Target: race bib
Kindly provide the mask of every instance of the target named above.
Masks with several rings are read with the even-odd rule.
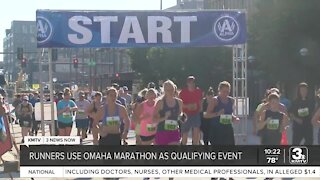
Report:
[[[279,127],[279,119],[271,119],[267,124],[267,129],[272,130],[277,130]]]
[[[309,115],[309,109],[307,108],[300,108],[302,109],[298,109],[298,113],[299,117],[305,117]]]
[[[71,113],[69,112],[64,112],[63,114],[63,118],[71,118]]]
[[[28,121],[23,121],[23,125],[25,126],[29,126],[30,122]]]
[[[107,117],[106,120],[106,125],[109,126],[116,126],[120,125],[120,117],[119,116],[115,116],[113,117]]]
[[[226,125],[228,125],[232,123],[232,115],[221,115],[220,118],[220,123]]]
[[[165,120],[165,124],[164,129],[169,131],[173,131],[178,129],[178,125],[177,121],[173,120]]]
[[[157,125],[155,124],[147,124],[146,127],[148,132],[155,132],[156,130]]]
[[[80,115],[84,115],[85,114],[85,110],[81,109],[78,109],[78,114]]]

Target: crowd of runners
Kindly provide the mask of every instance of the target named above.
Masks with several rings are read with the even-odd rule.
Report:
[[[191,130],[193,145],[235,145],[233,124],[242,121],[234,113],[234,100],[230,95],[231,85],[226,81],[220,82],[217,88],[217,94],[211,86],[205,93],[196,86],[196,79],[193,75],[186,78],[186,87],[179,90],[172,80],[165,81],[162,86],[157,88],[154,83],[149,83],[147,87],[139,92],[134,99],[129,93],[128,86],[121,87],[117,84],[114,84],[103,92],[92,92],[89,96],[80,90],[74,100],[69,87],[57,94],[57,136],[70,136],[74,121],[77,129],[77,134],[82,140],[87,138],[88,133],[92,133],[94,145],[125,145],[128,133],[131,128],[135,130],[137,145],[186,145]],[[274,145],[287,144],[287,128],[292,125],[293,133],[293,144],[300,144],[303,138],[306,144],[313,144],[313,127],[320,125],[320,115],[319,100],[313,96],[306,83],[302,83],[298,85],[297,98],[291,102],[287,99],[283,98],[277,88],[272,88],[267,90],[265,97],[256,109],[253,120],[254,132],[260,137],[262,145]],[[34,104],[39,101],[38,94],[21,97],[22,101],[14,102],[16,111],[22,131],[22,136],[37,135],[39,123],[34,122]]]

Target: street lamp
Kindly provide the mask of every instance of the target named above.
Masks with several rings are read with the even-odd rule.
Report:
[[[308,57],[309,53],[309,50],[306,48],[301,48],[299,52],[303,59],[303,63],[302,61],[304,67],[302,68],[304,68],[303,71],[303,75],[304,79],[302,80],[307,81],[307,66],[305,62],[304,61],[307,55]]]
[[[256,57],[251,55],[251,56],[248,57],[248,61],[250,65],[252,63],[256,60]]]
[[[53,83],[53,90],[54,92],[56,88],[55,88],[57,80],[59,80],[55,77],[52,79]]]
[[[254,67],[253,67],[255,63],[256,59],[256,57],[252,55],[249,55],[247,59],[248,63],[248,67],[249,77],[248,81],[250,93],[248,93],[252,95],[249,97],[253,98],[250,100],[251,104],[251,105],[256,104],[257,101],[258,103],[258,95],[257,91],[258,93],[256,86],[256,82],[254,76]]]
[[[301,56],[307,56],[309,52],[310,51],[306,48],[301,48],[300,51],[299,51]]]
[[[55,83],[57,82],[57,78],[53,77],[55,78],[52,79],[54,84]]]

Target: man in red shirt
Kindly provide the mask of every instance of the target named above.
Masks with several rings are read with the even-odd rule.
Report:
[[[187,144],[188,134],[191,128],[193,130],[192,133],[192,144],[195,145],[199,145],[200,139],[200,129],[201,121],[200,116],[201,106],[202,94],[202,90],[197,87],[196,86],[195,81],[195,77],[190,75],[187,79],[187,87],[180,92],[179,97],[182,99],[183,103],[183,110],[187,115],[187,121],[183,124],[181,129],[182,133],[182,145],[186,145]]]

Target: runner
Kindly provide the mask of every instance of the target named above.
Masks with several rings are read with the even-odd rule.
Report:
[[[117,103],[116,102],[118,94],[116,89],[115,88],[111,88],[107,90],[107,101],[104,106],[100,107],[97,112],[96,121],[103,120],[101,121],[103,122],[99,123],[99,128],[100,136],[99,145],[121,145],[121,139],[124,140],[127,138],[128,131],[129,125],[129,118],[126,110],[124,106]],[[121,133],[120,128],[121,120],[124,124],[124,129],[123,133]]]
[[[123,86],[121,89],[123,90],[123,92],[120,96],[126,100],[126,106],[127,110],[130,110],[131,108],[132,99],[132,95],[130,93],[129,95],[129,90],[127,86]],[[120,92],[119,93],[120,95]]]
[[[213,119],[208,119],[204,117],[204,113],[206,112],[208,105],[208,101],[209,101],[213,98],[214,94],[214,91],[212,87],[209,87],[208,92],[207,90],[206,96],[202,101],[202,110],[203,110],[201,114],[201,129],[203,133],[203,141],[204,145],[209,145],[211,135],[209,134],[213,131],[215,131],[215,129],[210,128],[211,126],[209,125],[213,122],[210,121]]]
[[[153,123],[153,119],[152,118],[154,113],[156,101],[155,100],[157,96],[157,93],[155,89],[152,88],[148,90],[146,94],[146,98],[147,100],[138,105],[137,110],[134,112],[136,113],[135,117],[138,117],[138,121],[140,124],[140,134],[141,144],[144,145],[150,145],[152,144],[154,140],[157,127],[157,123]]]
[[[16,110],[18,114],[20,119],[20,123],[22,138],[22,143],[24,143],[24,137],[28,135],[31,129],[32,125],[32,120],[33,108],[32,104],[28,102],[29,100],[28,96],[23,96],[22,100],[23,100],[21,104],[17,106]]]
[[[90,103],[89,101],[85,99],[85,94],[82,90],[80,93],[79,91],[79,99],[80,100],[76,101],[76,105],[78,108],[76,114],[76,120],[77,136],[80,136],[80,139],[81,141],[87,137],[87,133],[86,133],[89,126],[89,122],[88,115],[86,112],[86,111],[90,105]]]
[[[268,97],[268,101],[270,108],[262,112],[260,121],[259,122],[259,130],[261,130],[262,134],[262,145],[280,145],[282,134],[282,133],[285,129],[288,123],[288,117],[284,113],[280,111],[279,107],[279,103],[280,99],[279,95],[275,93],[271,93]]]
[[[102,101],[102,93],[100,92],[96,92],[94,95],[94,99],[93,101],[87,110],[87,114],[89,114],[90,126],[92,127],[90,127],[92,131],[93,139],[93,143],[94,145],[98,145],[98,123],[103,119],[99,119],[97,122],[95,119],[95,117],[97,114],[98,109],[102,106],[103,102]]]
[[[71,131],[73,124],[73,115],[76,110],[77,112],[77,107],[74,101],[72,101],[70,96],[71,96],[70,92],[65,92],[64,95],[64,99],[59,101],[57,106],[58,122],[59,132],[59,136],[70,136]]]
[[[117,103],[122,105],[126,107],[127,101],[126,103],[126,99],[118,95],[117,99]],[[114,84],[113,82],[112,87],[116,89],[118,94],[119,94],[120,88],[119,84],[115,83]],[[121,89],[121,93],[124,93],[122,87]]]
[[[260,119],[261,113],[261,109],[264,105],[265,104],[267,103],[267,98],[270,93],[269,89],[267,90],[266,91],[264,97],[265,98],[261,100],[261,102],[257,107],[254,113],[253,118],[253,133],[254,135],[258,135],[259,136],[258,132],[257,128],[258,130],[258,124]]]
[[[318,145],[320,145],[320,108],[318,108],[317,112],[315,114],[312,119],[312,123],[315,127],[319,128],[318,131]]]
[[[261,115],[264,110],[266,110],[270,109],[270,107],[269,102],[267,102],[263,104],[262,105],[259,110],[259,111],[257,116],[260,122],[261,119]],[[278,104],[279,108],[278,106],[280,112],[284,113],[288,118],[289,116],[289,115],[285,106],[285,105],[279,102]],[[268,90],[268,95],[273,94],[271,93],[275,93],[279,96],[280,96],[280,92],[279,89],[275,88],[270,88],[272,89]],[[286,145],[288,144],[287,139],[287,134],[286,130],[285,130],[282,135],[283,137],[283,144],[281,145]],[[257,132],[260,137],[262,136],[262,132],[259,131]],[[286,129],[288,127],[284,128]]]
[[[304,145],[312,145],[313,143],[313,128],[311,120],[314,112],[315,104],[314,99],[309,96],[308,85],[305,83],[300,83],[298,87],[297,93],[297,97],[294,101],[290,110],[290,114],[293,120],[293,145],[299,145],[303,138],[305,141]]]
[[[200,139],[200,132],[201,120],[200,116],[202,95],[202,90],[197,87],[196,86],[195,81],[195,77],[190,75],[187,79],[187,88],[183,89],[182,90],[179,95],[183,102],[183,112],[185,112],[188,117],[188,121],[182,125],[181,132],[182,130],[182,140],[181,144],[186,146],[187,142],[188,136],[190,129],[192,129],[192,144],[195,145],[199,145]]]
[[[133,113],[132,120],[133,120],[132,122],[134,126],[136,137],[136,145],[140,145],[142,144],[141,142],[140,133],[140,129],[139,114],[136,112],[138,108],[139,104],[140,104],[145,101],[146,97],[146,94],[148,90],[146,87],[145,89],[141,90],[138,94],[138,96],[135,103],[134,102],[133,109]]]
[[[164,82],[163,86],[164,88],[164,94],[163,98],[159,100],[156,104],[154,115],[154,123],[158,123],[157,130],[155,138],[155,144],[158,145],[179,145],[180,143],[180,134],[178,126],[178,120],[183,111],[182,109],[183,105],[182,100],[177,98],[174,96],[175,90],[175,85],[172,81],[168,80],[168,81]]]
[[[211,126],[211,128],[217,130],[211,133],[211,144],[218,145],[235,145],[233,126],[232,128],[232,122],[238,122],[239,118],[234,115],[233,116],[234,100],[233,98],[229,96],[231,87],[230,83],[226,81],[224,81],[219,83],[218,92],[219,90],[218,96],[215,97],[210,101],[209,102],[207,110],[204,116],[206,118],[213,118]]]
[[[38,131],[40,128],[41,121],[36,121],[35,118],[35,112],[33,112],[32,119],[33,123],[32,123],[33,125],[32,126],[31,135],[33,135],[37,136]],[[35,94],[30,94],[29,97],[30,100],[28,101],[32,104],[33,108],[35,108],[35,104],[39,102],[40,102],[40,98],[38,92],[33,93]]]
[[[75,98],[74,100],[73,95],[70,88],[69,87],[65,87],[67,88],[64,88],[64,93],[69,93],[70,95],[70,100],[74,101],[75,103]]]
[[[22,102],[21,95],[16,95],[16,97],[13,102],[12,105],[14,107],[15,111],[16,121],[15,119],[15,124],[18,124],[19,120],[19,113],[18,115],[17,110],[18,104],[19,106]]]

